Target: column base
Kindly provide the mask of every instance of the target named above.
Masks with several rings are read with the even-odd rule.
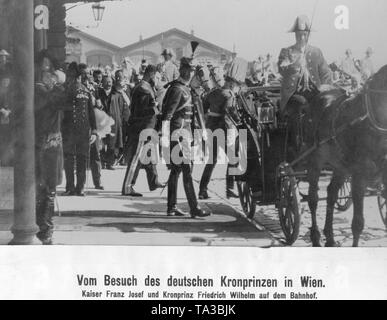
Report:
[[[9,245],[41,245],[41,243],[36,237],[37,232],[39,231],[38,228],[33,228],[29,229],[22,229],[24,230],[16,229],[12,229],[11,231],[13,234],[13,238],[9,243]]]

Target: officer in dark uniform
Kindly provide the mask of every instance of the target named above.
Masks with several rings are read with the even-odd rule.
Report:
[[[192,162],[191,153],[192,131],[193,106],[191,92],[189,85],[195,69],[191,58],[183,57],[180,62],[180,77],[171,83],[166,93],[163,104],[162,111],[162,132],[161,143],[164,149],[170,147],[171,152],[170,163],[169,167],[171,170],[168,182],[168,197],[167,214],[170,216],[174,215],[181,216],[186,214],[177,208],[177,190],[178,180],[181,173],[183,174],[183,182],[186,195],[189,204],[191,218],[209,216],[210,214],[203,211],[198,204],[192,180]]]
[[[227,129],[238,129],[235,127],[241,123],[240,118],[236,106],[236,97],[233,91],[238,89],[240,84],[237,80],[229,76],[226,76],[224,87],[215,89],[208,94],[204,102],[205,109],[209,109],[208,118],[206,127],[213,132],[218,129],[223,130],[225,134],[225,138],[227,138]],[[199,199],[208,199],[209,197],[207,192],[207,188],[210,181],[213,170],[217,163],[217,158],[220,148],[219,141],[212,144],[212,153],[213,157],[212,162],[207,164],[203,173],[200,184]],[[226,196],[229,198],[238,196],[232,191],[234,184],[234,180],[233,176],[229,175],[229,171],[230,165],[228,167],[226,179]]]
[[[139,197],[143,195],[136,192],[133,188],[137,178],[141,165],[141,160],[147,150],[145,147],[149,142],[140,137],[142,130],[148,129],[156,134],[156,140],[158,136],[154,130],[156,126],[157,118],[159,111],[157,103],[155,99],[155,93],[153,88],[157,69],[155,65],[148,65],[144,72],[143,78],[137,86],[133,89],[129,122],[128,129],[128,141],[125,148],[125,154],[128,165],[123,184],[122,191],[122,195],[134,196]],[[156,163],[143,164],[147,174],[149,189],[152,191],[165,186],[159,183]]]
[[[44,50],[37,55],[36,60],[36,76],[34,108],[36,121],[35,126],[35,166],[36,188],[36,222],[39,227],[38,238],[44,245],[51,245],[54,226],[52,218],[54,214],[56,190],[57,186],[62,183],[63,155],[61,128],[62,113],[65,107],[65,90],[63,84],[58,81],[53,72],[52,63],[52,59],[48,53]]]
[[[81,65],[77,67],[76,78],[69,86],[67,92],[68,103],[72,106],[71,111],[64,112],[63,129],[64,165],[66,177],[66,190],[65,195],[73,195],[84,196],[84,189],[86,181],[86,173],[88,158],[90,150],[90,145],[96,141],[97,137],[96,124],[92,94],[87,87],[88,76],[87,67]],[[77,184],[74,183],[74,168],[76,162],[76,166]]]
[[[308,132],[312,129],[307,127],[311,124],[307,121],[302,122],[302,118],[306,119],[308,117],[302,117],[302,113],[307,113],[309,109],[309,102],[319,93],[329,87],[332,83],[332,73],[324,57],[322,52],[319,48],[309,45],[309,37],[312,30],[310,21],[307,16],[301,14],[296,20],[289,32],[295,33],[296,43],[288,48],[283,48],[280,53],[278,61],[279,72],[282,76],[281,99],[280,108],[281,114],[289,117],[288,125],[289,129],[290,153],[290,157],[294,158],[301,150],[303,146],[303,138],[313,139],[313,135],[309,133],[307,137],[303,137],[303,131]]]

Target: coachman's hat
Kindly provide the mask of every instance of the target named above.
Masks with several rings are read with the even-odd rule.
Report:
[[[308,17],[305,15],[301,15],[297,17],[294,24],[290,30],[288,32],[290,33],[300,31],[308,31],[310,32],[315,30],[311,29],[311,24]]]

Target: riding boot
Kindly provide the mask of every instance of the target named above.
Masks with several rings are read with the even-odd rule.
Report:
[[[37,221],[40,230],[37,235],[39,239],[44,245],[48,245],[52,244],[52,236],[54,227],[52,218],[54,214],[55,208],[55,192],[50,192],[45,195],[44,200],[44,204],[40,213],[39,218]]]
[[[65,154],[64,157],[64,167],[66,179],[66,192],[69,193],[73,193],[75,189],[74,174],[74,164],[75,166],[74,155],[72,154]]]
[[[177,193],[178,181],[181,170],[180,168],[173,166],[171,171],[170,174],[168,182],[168,198],[167,211],[170,211],[177,206]]]
[[[36,202],[35,206],[36,210],[36,223],[39,227],[43,226],[44,222],[44,212],[46,199],[45,196],[45,191],[43,187],[41,186],[39,186],[36,190]]]
[[[77,167],[76,172],[77,178],[76,191],[77,195],[83,196],[84,194],[84,190],[86,181],[87,157],[84,155],[78,154],[76,157],[76,165]]]
[[[183,183],[188,203],[191,210],[191,211],[197,208],[198,207],[198,203],[195,192],[192,179],[191,168],[189,165],[183,165]]]

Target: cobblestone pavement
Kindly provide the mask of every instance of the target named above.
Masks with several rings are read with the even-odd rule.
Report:
[[[248,221],[243,215],[239,199],[225,199],[225,165],[218,165],[214,171],[209,187],[209,192],[212,197],[209,201],[201,201],[202,207],[214,213],[210,218],[193,220],[188,218],[171,218],[166,216],[166,189],[163,193],[159,191],[149,192],[146,183],[145,173],[141,170],[136,190],[144,194],[144,198],[127,198],[120,196],[120,192],[124,168],[119,168],[115,171],[103,171],[103,181],[106,191],[98,192],[92,188],[90,174],[88,178],[88,194],[86,198],[70,197],[58,197],[57,207],[62,215],[55,218],[57,244],[115,244],[152,245],[215,245],[238,246],[286,246],[279,222],[277,211],[274,206],[258,207],[254,219]],[[360,247],[387,247],[387,232],[379,213],[376,197],[367,197],[365,201],[365,228],[361,236]],[[334,226],[335,240],[344,248],[352,245],[351,225],[353,206],[346,211],[342,212],[336,211],[334,218]],[[311,246],[309,229],[311,225],[311,218],[307,203],[301,203],[300,207],[301,219],[299,236],[293,247]],[[11,225],[12,215],[4,213],[0,215],[0,231],[5,232]],[[318,224],[321,231],[324,225],[326,205],[324,201],[320,201],[318,208]],[[204,165],[195,165],[193,175],[197,191]],[[188,210],[181,183],[177,194],[183,210]],[[160,181],[167,181],[168,173],[164,166],[159,165]],[[327,180],[321,182],[320,197],[325,197]],[[300,184],[301,190],[306,193],[307,184]],[[64,191],[62,186],[58,191]],[[10,238],[10,233],[5,236]]]
[[[387,247],[387,234],[386,227],[383,223],[379,210],[376,196],[370,196],[365,199],[364,215],[365,219],[365,227],[360,240],[359,246],[364,247]],[[335,210],[333,225],[335,240],[338,246],[347,247],[352,246],[352,236],[351,225],[353,214],[353,205],[349,209],[343,212]],[[279,221],[277,209],[273,206],[258,207],[255,216],[253,220],[259,225],[270,231],[273,236],[279,241],[285,245],[285,241]],[[300,230],[298,240],[291,246],[300,247],[311,246],[310,236],[311,218],[310,212],[307,202],[300,203]],[[320,200],[317,213],[318,224],[322,237],[322,244],[324,244],[325,239],[322,231],[325,223],[326,201]],[[326,196],[325,190],[328,183],[323,180],[320,185],[321,190],[319,195],[321,199]],[[239,200],[236,199],[231,202],[237,207],[240,207]],[[307,185],[302,185],[303,194],[307,192]]]
[[[56,207],[57,215],[54,219],[54,244],[63,245],[128,245],[151,246],[193,246],[270,247],[276,242],[268,231],[258,229],[242,215],[224,202],[222,198],[217,197],[200,204],[205,210],[213,212],[211,217],[191,219],[190,216],[184,217],[167,217],[166,212],[166,201],[167,189],[149,192],[146,180],[145,171],[141,170],[135,187],[137,191],[143,193],[144,197],[140,198],[125,197],[121,196],[121,186],[126,168],[118,167],[115,171],[102,170],[102,182],[105,188],[104,192],[93,189],[91,178],[91,174],[88,174],[86,197],[65,197],[60,195],[64,190],[64,185],[59,187]],[[12,236],[9,230],[12,224],[12,211],[0,211],[0,244],[6,244],[11,240]],[[181,180],[178,190],[178,206],[188,213],[188,206]],[[160,164],[159,169],[160,181],[167,181],[169,172]],[[195,175],[199,177],[202,172],[200,168],[195,167]],[[196,192],[199,190],[195,184]]]

